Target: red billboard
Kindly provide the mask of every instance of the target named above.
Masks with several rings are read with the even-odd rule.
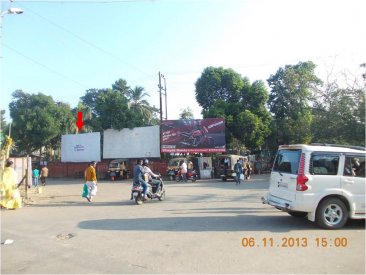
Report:
[[[225,120],[222,118],[209,118],[207,119],[185,120],[168,120],[162,121],[161,128],[162,133],[161,136],[161,153],[209,153],[224,152],[226,151],[225,132]]]

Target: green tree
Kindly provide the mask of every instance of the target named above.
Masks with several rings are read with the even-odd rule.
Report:
[[[150,106],[149,102],[145,99],[144,98],[149,95],[145,90],[143,87],[137,86],[133,89],[130,89],[128,95],[129,107],[133,112],[137,112],[142,118],[144,124],[147,125],[151,124],[154,118],[158,111],[158,109],[154,107]]]
[[[85,95],[81,99],[78,109],[83,111],[85,122],[85,127],[84,131],[100,131],[104,129],[113,128],[119,130],[123,128],[131,128],[149,125],[154,125],[160,123],[156,115],[158,110],[154,107],[150,106],[145,97],[149,95],[144,90],[144,88],[138,86],[131,90],[124,79],[119,79],[112,85],[112,89],[91,89],[87,90]]]
[[[279,68],[275,75],[271,75],[267,81],[271,90],[268,103],[270,111],[274,117],[274,125],[276,136],[277,144],[304,143],[309,143],[312,139],[311,131],[312,119],[312,109],[309,104],[314,97],[317,86],[323,83],[314,73],[316,66],[312,61],[307,62],[300,62],[296,65],[287,65],[283,68]]]
[[[5,110],[0,110],[0,143],[1,147],[4,140],[5,135],[7,126],[7,124],[5,120]]]
[[[181,110],[181,112],[179,116],[180,119],[186,119],[184,120],[194,119],[194,117],[192,109],[189,107],[186,108]]]
[[[72,110],[73,116],[76,121],[78,114],[78,112],[82,112],[82,118],[84,123],[83,127],[79,130],[75,122],[72,124],[71,131],[73,133],[88,133],[93,132],[93,129],[101,129],[101,127],[98,120],[93,120],[93,114],[92,110],[90,106],[86,105],[81,101],[80,100],[77,106],[77,107]]]
[[[103,92],[98,95],[95,102],[95,108],[96,116],[94,119],[98,120],[98,124],[99,124],[101,128],[100,130],[111,129],[109,128],[120,130],[124,128],[131,128],[139,126],[142,126],[142,123],[138,123],[136,120],[136,114],[130,111],[128,107],[128,102],[126,98],[119,92],[115,90],[110,89],[106,91],[108,92]]]
[[[120,92],[123,96],[128,97],[130,93],[130,88],[127,84],[127,81],[123,79],[120,79],[118,80],[114,82],[116,83],[112,84],[112,90]]]
[[[312,128],[313,137],[313,142],[344,144],[365,146],[365,96],[366,90],[364,85],[359,84],[344,88],[339,87],[336,80],[327,84],[324,89],[318,91],[317,98],[313,104],[314,105],[313,110],[314,118]],[[356,80],[354,83],[358,83]]]
[[[45,145],[45,149],[46,160],[50,160],[55,157],[59,157],[60,156],[55,156],[50,153],[54,150],[60,152],[61,146],[61,139],[62,135],[75,133],[76,129],[75,120],[76,122],[76,117],[73,113],[71,108],[69,104],[61,102],[56,102],[56,107],[53,115],[55,119],[58,129],[58,134],[51,140],[49,144]]]
[[[247,147],[251,149],[255,149],[263,145],[266,137],[269,133],[269,126],[271,119],[270,115],[265,106],[268,96],[267,89],[262,81],[257,81],[250,83],[249,79],[241,76],[231,69],[216,68],[210,67],[204,70],[201,76],[196,83],[196,98],[198,102],[203,109],[202,113],[204,118],[217,117],[225,118],[226,122],[226,141],[228,145],[242,148]]]
[[[363,73],[362,76],[364,81],[366,81],[366,73]],[[360,67],[366,68],[366,63],[362,63],[361,65],[360,63]]]
[[[71,107],[68,103],[60,102],[56,102],[56,107],[54,115],[57,120],[57,122],[59,130],[59,134],[58,135],[60,141],[61,139],[61,135],[67,134],[71,134],[75,132],[76,124],[75,126],[76,118],[76,117],[72,111]]]
[[[240,100],[240,91],[243,87],[244,83],[242,77],[232,69],[225,69],[221,67],[217,68],[213,67],[207,67],[203,72],[200,78],[195,82],[196,91],[195,89],[197,103],[202,107],[204,112],[208,110],[217,100],[222,100],[226,102],[235,102]]]
[[[35,94],[30,94],[26,93],[21,90],[17,90],[12,94],[13,98],[12,102],[9,104],[10,114],[13,121],[12,126],[12,136],[16,143],[18,149],[27,153],[30,154],[34,151],[40,149],[44,146],[51,146],[52,140],[60,134],[60,119],[54,115],[58,112],[57,105],[52,98],[41,93]]]

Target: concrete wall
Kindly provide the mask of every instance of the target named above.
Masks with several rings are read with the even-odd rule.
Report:
[[[83,178],[85,169],[88,167],[88,163],[74,163],[68,162],[64,163],[60,162],[48,162],[47,166],[49,170],[49,177],[54,178]],[[167,165],[167,160],[156,159],[156,160],[149,159],[149,166],[154,173],[159,173],[164,176],[166,175]],[[107,177],[108,165],[112,159],[107,159],[97,163],[97,173],[98,179],[103,179]],[[130,159],[127,165],[127,169],[130,170],[130,174],[129,178],[133,177],[132,176],[133,168],[136,163],[137,159]]]

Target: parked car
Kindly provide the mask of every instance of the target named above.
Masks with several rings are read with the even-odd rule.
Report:
[[[280,146],[271,171],[269,193],[262,199],[264,203],[271,205],[296,217],[306,217],[311,221],[315,222],[321,227],[327,229],[337,229],[343,227],[349,218],[354,219],[366,219],[365,188],[365,148],[326,144],[301,145],[284,145]]]

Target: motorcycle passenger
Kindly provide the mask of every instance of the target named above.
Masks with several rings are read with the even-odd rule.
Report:
[[[141,184],[141,185],[143,188],[143,200],[146,200],[147,198],[146,194],[148,193],[148,184],[145,182],[144,177],[144,169],[142,166],[143,160],[139,159],[134,167],[133,174],[133,184]],[[132,198],[132,193],[131,195],[131,200]]]
[[[144,159],[143,164],[143,166],[144,174],[147,175],[148,179],[148,182],[154,183],[152,184],[156,186],[156,190],[160,190],[160,182],[162,182],[158,179],[153,179],[152,177],[156,178],[160,178],[162,176],[159,174],[154,174],[150,168],[148,167],[148,163],[149,163],[148,159]]]

